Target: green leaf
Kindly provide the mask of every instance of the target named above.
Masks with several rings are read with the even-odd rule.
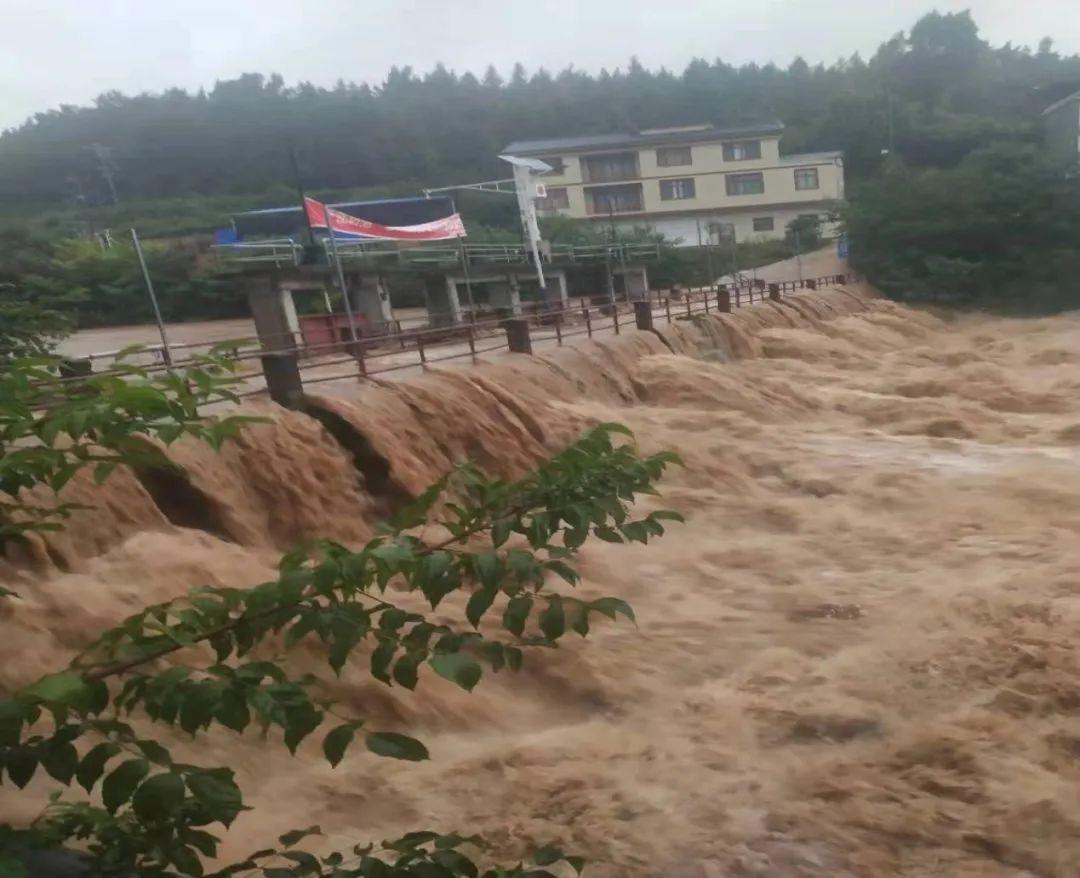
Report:
[[[606,597],[595,600],[589,604],[590,608],[602,613],[614,621],[617,614],[621,614],[627,617],[631,622],[636,622],[634,612],[631,606],[624,600],[612,597]]]
[[[307,837],[318,835],[319,836],[324,835],[319,825],[313,825],[304,829],[294,830],[285,833],[279,836],[279,842],[286,847],[290,847]]]
[[[622,536],[612,528],[608,526],[598,526],[593,529],[594,535],[603,541],[613,543],[620,543],[624,542]]]
[[[540,629],[548,640],[554,641],[561,637],[565,630],[565,615],[561,598],[556,596],[549,599],[547,608],[539,615],[538,622]]]
[[[75,747],[69,741],[58,745],[55,744],[46,748],[41,757],[41,765],[51,777],[65,784],[69,784],[76,771],[79,761],[79,757]]]
[[[204,872],[201,862],[194,852],[182,844],[177,844],[170,847],[168,852],[170,861],[179,868],[182,875],[202,876]]]
[[[153,740],[136,740],[136,745],[146,758],[159,765],[168,766],[172,764],[171,756],[169,752],[165,747]]]
[[[483,616],[491,606],[498,592],[496,588],[483,587],[473,592],[467,603],[465,612],[467,620],[476,628]]]
[[[340,763],[348,746],[352,743],[356,730],[360,724],[355,722],[346,722],[336,727],[325,736],[323,743],[323,752],[332,767]]]
[[[17,745],[21,737],[21,733],[24,721],[26,721],[28,707],[23,703],[13,698],[0,697],[0,746],[12,746]]]
[[[492,543],[495,548],[498,548],[506,542],[510,535],[515,522],[514,518],[500,518],[492,524],[491,535]]]
[[[580,580],[580,576],[574,569],[564,562],[559,560],[549,560],[544,563],[544,567],[556,573],[568,583],[575,586]]]
[[[388,732],[375,732],[366,735],[365,742],[368,750],[381,756],[411,761],[422,761],[430,758],[427,748],[422,743],[415,739],[404,735]]]
[[[478,683],[482,675],[482,666],[470,655],[460,652],[452,653],[437,653],[429,659],[429,664],[436,673],[469,691]]]
[[[30,747],[16,747],[8,750],[4,755],[8,776],[19,789],[23,789],[29,782],[36,771],[38,764],[38,757]]]
[[[132,797],[132,808],[139,818],[146,821],[160,820],[168,817],[180,808],[185,798],[185,786],[181,775],[171,772],[166,772],[149,778],[140,785]]]
[[[298,875],[306,875],[320,872],[320,864],[316,857],[307,852],[301,851],[282,851],[279,856],[297,862],[297,868],[293,871]]]
[[[62,705],[68,707],[78,708],[87,701],[90,694],[89,687],[81,675],[72,671],[65,671],[45,676],[32,685],[23,690],[22,694],[36,698],[48,704]]]
[[[486,552],[474,555],[472,561],[474,572],[482,587],[486,589],[497,590],[501,565],[499,557],[493,552]]]
[[[685,522],[685,517],[681,514],[672,510],[658,510],[650,514],[650,517],[656,520],[669,520],[682,523]]]
[[[570,614],[572,618],[570,625],[571,629],[581,636],[584,637],[588,635],[590,629],[588,617],[589,607],[587,603],[575,601],[571,606]]]
[[[546,845],[534,851],[533,859],[536,864],[542,866],[551,865],[563,859],[563,852],[558,848],[550,845]]]
[[[116,467],[117,463],[105,462],[100,462],[94,467],[93,474],[93,478],[96,484],[101,485],[106,481]]]
[[[286,710],[284,741],[291,754],[294,754],[300,742],[316,729],[321,724],[323,717],[323,712],[316,710],[309,702]]]
[[[241,688],[229,688],[223,692],[215,714],[216,720],[226,727],[237,732],[242,732],[251,721],[251,717],[245,690]]]
[[[186,777],[187,785],[193,796],[213,815],[214,819],[228,826],[243,807],[241,793],[234,780],[232,771],[227,769],[212,769],[189,772]]]
[[[517,636],[521,636],[533,605],[533,598],[527,595],[518,595],[509,601],[503,613],[503,626]]]
[[[120,752],[120,748],[117,744],[110,742],[102,742],[91,748],[82,759],[75,773],[76,780],[87,792],[91,791],[94,785],[100,777],[108,760]]]
[[[150,770],[150,762],[145,759],[132,759],[122,763],[107,776],[102,785],[102,799],[106,809],[113,814],[119,807],[129,800],[133,792]]]
[[[425,652],[417,651],[402,655],[395,664],[393,670],[393,680],[411,690],[416,687],[418,680],[418,669],[425,656]]]
[[[391,640],[384,640],[372,652],[370,662],[372,676],[386,684],[390,684],[390,677],[388,671],[391,662],[397,650],[397,643]]]

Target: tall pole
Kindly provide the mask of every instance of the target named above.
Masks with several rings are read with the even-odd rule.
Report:
[[[133,244],[143,276],[145,284],[153,309],[161,338],[163,359],[170,372],[173,362],[168,337],[151,278],[135,228],[130,229]]]
[[[111,158],[109,148],[99,143],[95,143],[90,147],[98,160],[100,172],[105,180],[109,191],[111,200],[113,204],[118,204],[119,200],[113,175],[113,170],[111,166]]]
[[[307,232],[307,244],[314,244],[314,234],[310,218],[307,211],[306,195],[295,149],[290,145],[288,152],[290,164],[299,198]]]
[[[467,253],[464,242],[460,236],[458,238],[459,251],[462,264],[464,278],[468,303],[470,311],[470,321],[475,322],[476,318],[475,305],[472,288]]]
[[[348,290],[345,280],[342,264],[336,246],[336,238],[331,223],[330,208],[324,202],[323,206],[324,218],[329,238],[331,255],[336,268],[338,283],[342,294],[349,327],[351,340],[356,343],[358,338]],[[306,214],[306,202],[305,204],[305,216]]]
[[[798,278],[800,285],[803,279],[803,275],[801,259],[800,236],[798,228],[797,226],[794,230],[794,241]]]

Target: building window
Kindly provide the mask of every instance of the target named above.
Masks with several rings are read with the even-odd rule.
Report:
[[[774,219],[771,215],[767,217],[759,217],[753,218],[753,231],[758,232],[773,231],[775,227],[774,223]]]
[[[603,183],[624,180],[637,179],[640,175],[638,164],[638,157],[636,152],[586,156],[581,158],[584,181],[592,183]]]
[[[561,175],[565,173],[566,167],[564,159],[561,157],[548,157],[541,159],[551,167],[551,171],[545,173],[553,175]]]
[[[734,174],[729,174],[725,176],[726,191],[728,195],[751,195],[764,193],[764,179],[761,171],[756,173]]]
[[[546,192],[546,197],[537,200],[537,206],[539,210],[550,211],[569,208],[568,191],[566,187],[547,187]]]
[[[660,180],[660,193],[661,201],[691,199],[695,197],[695,182],[693,178],[678,178],[680,179]]]
[[[585,188],[586,206],[587,213],[591,215],[602,215],[617,213],[638,212],[643,211],[642,184],[635,184],[589,188]]]
[[[801,168],[794,171],[795,190],[817,190],[819,187],[819,181],[818,170],[815,168]]]
[[[731,243],[736,243],[736,231],[735,224],[730,222],[716,221],[708,223],[708,227],[709,242],[714,244]]]
[[[741,161],[759,159],[761,158],[761,142],[757,140],[747,141],[728,143],[723,144],[723,155],[725,161]]]
[[[687,146],[683,147],[665,147],[656,149],[656,162],[658,167],[670,167],[687,166],[692,165],[692,158],[691,147]]]

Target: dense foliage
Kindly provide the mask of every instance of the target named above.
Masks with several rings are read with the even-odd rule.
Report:
[[[250,73],[193,95],[177,89],[158,95],[103,95],[94,106],[44,112],[0,137],[0,200],[27,216],[27,203],[40,206],[34,222],[53,242],[30,241],[22,230],[0,242],[0,311],[8,324],[56,335],[67,325],[89,326],[150,319],[149,307],[128,245],[106,253],[62,235],[135,225],[149,235],[172,236],[173,242],[149,252],[167,320],[243,315],[240,289],[208,270],[193,240],[174,236],[208,232],[237,210],[289,203],[297,197],[286,150],[295,145],[305,181],[321,198],[405,196],[424,187],[506,175],[498,150],[512,139],[706,121],[729,125],[777,117],[786,123],[783,150],[842,149],[846,156],[853,261],[890,292],[966,303],[1002,295],[1042,307],[1070,301],[1057,293],[1076,258],[1063,230],[1071,214],[1071,182],[1043,166],[1031,148],[1041,143],[1040,110],[1080,86],[1080,56],[1059,56],[1048,38],[1035,49],[985,43],[969,13],[925,15],[910,30],[885,42],[870,59],[852,58],[813,67],[798,59],[787,68],[694,59],[681,74],[647,70],[632,60],[627,69],[594,76],[574,69],[528,75],[519,66],[505,82],[491,69],[481,78],[437,68],[426,75],[395,68],[378,87],[341,83],[330,89]],[[667,253],[652,275],[655,284],[699,283],[793,253],[794,235],[785,242]],[[518,217],[512,198],[461,192],[457,200],[473,241],[519,241]],[[398,281],[400,304],[420,304],[421,284]],[[16,353],[29,350],[21,327],[0,341]],[[1030,191],[993,177],[1021,168]],[[545,230],[556,240],[593,233],[565,227]],[[113,175],[120,201],[112,205],[101,162]],[[1038,213],[1036,195],[1055,204],[1055,213]],[[1032,281],[1023,291],[1006,291],[1020,274]],[[799,232],[802,250],[815,239]]]
[[[99,239],[57,238],[41,232],[9,227],[0,229],[0,318],[10,315],[11,321],[0,319],[0,358],[6,346],[5,339],[22,327],[21,339],[32,333],[56,338],[69,329],[153,321],[153,312],[130,238],[118,234],[107,248]],[[242,286],[215,272],[216,266],[206,260],[203,250],[191,241],[175,241],[168,244],[148,242],[143,245],[165,320],[176,321],[244,316],[248,313]],[[24,353],[34,352],[34,345],[27,341],[11,348]]]
[[[231,768],[194,765],[175,758],[152,725],[175,727],[186,734],[241,732],[253,726],[279,735],[290,753],[318,730],[324,757],[335,767],[357,740],[374,755],[412,761],[430,758],[423,743],[400,732],[373,727],[330,701],[316,675],[290,675],[288,652],[302,642],[320,644],[335,675],[359,652],[375,680],[411,689],[429,672],[471,691],[486,671],[518,671],[528,648],[554,648],[567,632],[585,637],[597,617],[634,619],[631,607],[617,597],[582,599],[554,585],[577,585],[576,552],[591,536],[609,542],[647,542],[679,515],[659,510],[635,519],[628,508],[678,458],[666,453],[640,458],[625,427],[602,424],[526,478],[510,483],[493,480],[464,463],[402,509],[377,537],[358,549],[323,540],[284,555],[277,579],[251,587],[203,587],[179,599],[146,608],[101,635],[68,666],[0,700],[0,777],[21,790],[40,772],[61,785],[30,826],[0,826],[0,874],[7,878],[39,875],[42,853],[70,847],[97,874],[149,878],[203,875],[224,830],[247,808]],[[200,420],[197,405],[229,395],[229,360],[218,356],[184,373],[154,378],[139,370],[77,384],[59,383],[51,362],[18,362],[0,374],[0,427],[0,494],[6,538],[18,539],[26,528],[54,527],[57,508],[26,498],[26,488],[60,488],[86,465],[103,480],[117,463],[166,463],[141,434],[167,442],[188,433],[216,445],[236,431],[243,418]],[[474,859],[484,840],[444,829],[317,855],[296,845],[319,831],[317,826],[293,831],[213,875],[260,874],[265,878],[320,875],[330,878],[479,878]],[[580,873],[584,861],[544,844],[525,863],[485,870],[484,878],[555,878],[546,867],[562,861]],[[463,625],[432,620],[425,607],[446,619],[446,600],[459,594]],[[91,798],[71,794],[77,783]]]
[[[1080,273],[1080,176],[1032,148],[1003,145],[974,152],[952,169],[920,169],[898,164],[879,179],[866,184],[860,198],[851,204],[846,217],[856,265],[890,295],[910,300],[1001,308],[1017,311],[1052,310],[1080,307],[1080,290],[1075,282]]]
[[[296,145],[309,185],[339,189],[409,183],[435,185],[505,174],[496,155],[512,139],[711,121],[729,125],[778,117],[788,126],[783,145],[788,151],[843,149],[849,174],[857,179],[879,170],[881,150],[891,146],[910,163],[947,166],[989,139],[1025,138],[1043,106],[1080,86],[1080,57],[1059,57],[1047,40],[1035,51],[1010,45],[994,49],[980,39],[969,14],[931,14],[884,44],[868,61],[857,56],[815,67],[798,58],[785,69],[772,64],[733,66],[720,60],[694,59],[681,73],[650,71],[632,59],[626,69],[594,75],[571,68],[559,72],[515,70],[506,82],[491,68],[479,78],[438,67],[420,76],[410,68],[394,68],[378,86],[340,82],[331,89],[304,83],[289,87],[278,75],[247,74],[193,94],[176,88],[161,94],[103,94],[92,107],[66,107],[41,113],[0,137],[0,203],[56,204],[81,198],[92,204],[109,200],[94,142],[106,146],[120,200],[255,193],[293,182],[286,147]]]

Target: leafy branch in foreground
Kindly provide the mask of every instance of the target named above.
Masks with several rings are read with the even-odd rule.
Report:
[[[236,381],[235,345],[222,345],[205,356],[195,357],[185,369],[156,375],[126,359],[143,348],[138,345],[121,352],[109,372],[74,378],[61,376],[61,358],[48,356],[24,359],[0,365],[0,542],[31,530],[54,530],[75,507],[71,504],[42,505],[30,503],[21,493],[40,484],[58,493],[81,469],[92,467],[95,480],[102,483],[118,464],[152,467],[173,466],[150,438],[167,445],[185,434],[208,442],[215,448],[253,418],[238,415],[207,420],[200,411],[211,403],[237,400],[232,388]]]
[[[553,585],[577,585],[576,553],[591,535],[612,543],[649,541],[680,515],[666,510],[633,517],[629,508],[638,494],[655,494],[654,483],[677,458],[668,452],[640,458],[625,427],[608,423],[598,427],[526,478],[516,482],[493,481],[466,464],[436,483],[359,551],[326,540],[285,555],[277,579],[249,588],[201,588],[178,600],[146,608],[103,634],[65,670],[43,678],[0,704],[0,763],[13,783],[23,788],[39,769],[68,787],[75,781],[102,804],[55,797],[29,830],[9,830],[10,844],[54,846],[76,840],[104,873],[146,876],[203,875],[203,857],[216,857],[220,838],[204,827],[230,824],[245,806],[231,770],[178,763],[160,742],[141,736],[126,718],[135,711],[195,736],[216,724],[238,733],[254,725],[266,732],[276,729],[291,752],[318,730],[327,762],[337,766],[360,735],[368,752],[416,762],[430,756],[421,741],[395,731],[368,728],[365,718],[340,715],[314,676],[289,677],[287,652],[302,642],[320,643],[335,674],[362,648],[372,676],[385,684],[414,689],[424,668],[470,691],[486,671],[518,670],[527,647],[553,648],[569,630],[584,638],[596,615],[634,619],[630,606],[616,596],[585,600]],[[479,840],[450,834],[411,833],[398,840],[320,857],[291,847],[315,828],[280,837],[279,843],[213,874],[227,876],[254,871],[268,878],[309,875],[438,878],[481,874],[472,859],[459,849]],[[529,863],[482,873],[490,878],[543,878],[559,860],[580,871],[583,861],[543,846]],[[428,615],[460,592],[450,605],[465,618],[452,625]]]

